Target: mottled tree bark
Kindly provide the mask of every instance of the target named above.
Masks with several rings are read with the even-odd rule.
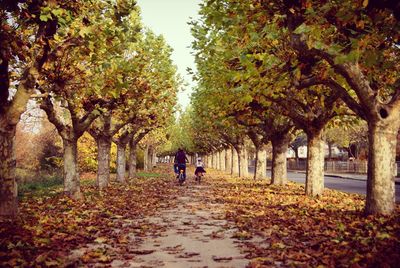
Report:
[[[217,170],[221,170],[221,155],[220,151],[217,151],[216,154],[216,168]]]
[[[98,137],[97,140],[98,152],[97,161],[98,159],[97,183],[99,190],[103,190],[104,188],[108,187],[110,179],[110,158],[111,142],[111,138],[103,137]]]
[[[155,148],[153,148],[152,153],[152,168],[156,167],[157,161],[156,151]],[[190,161],[190,158],[189,159]]]
[[[11,127],[5,131],[1,131],[0,134],[0,216],[5,217],[15,217],[18,213],[17,190],[17,184],[15,178],[16,163],[15,152],[15,137],[16,127]]]
[[[259,166],[258,164],[259,150],[259,146],[255,146],[255,155],[254,170],[253,179],[256,180],[257,178]]]
[[[258,179],[265,178],[266,176],[266,163],[267,155],[266,150],[262,147],[257,150],[257,157],[256,164],[257,168],[255,170],[255,177],[253,178]]]
[[[397,134],[399,127],[400,116],[392,116],[397,117],[396,120],[385,122],[381,120],[377,122],[370,121],[368,125],[369,131],[369,145],[368,168],[366,211],[367,214],[389,214],[393,212],[395,205],[395,186],[394,179],[396,175],[395,159],[396,155]]]
[[[149,171],[153,169],[153,160],[154,150],[153,146],[149,146],[148,155],[148,159],[147,157],[148,163],[147,161],[148,169]]]
[[[226,154],[225,152],[225,172],[229,174],[232,174],[232,147],[231,149],[230,147],[225,150]]]
[[[240,165],[239,172],[239,177],[248,177],[249,173],[248,172],[248,159],[247,150],[243,147],[245,146],[241,146],[241,147],[238,153],[239,161],[239,167]]]
[[[70,140],[63,138],[63,146],[64,152],[63,150],[64,172],[64,193],[71,198],[77,200],[82,199],[82,194],[80,188],[80,181],[78,172],[77,153],[77,139],[70,139]]]
[[[308,133],[307,136],[308,140],[307,155],[306,182],[305,188],[307,196],[318,196],[323,194],[324,186],[324,143],[322,137],[322,129],[320,132]]]
[[[150,146],[146,145],[144,151],[144,156],[143,154],[144,160],[143,158],[144,171],[148,171],[148,157],[149,147]]]
[[[129,165],[128,163],[129,171],[129,178],[133,178],[136,176],[137,168],[136,169],[137,163],[137,156],[136,158],[137,145],[136,143],[131,141],[129,147],[130,147],[129,154]]]
[[[239,175],[240,170],[239,163],[240,160],[237,149],[235,147],[232,151],[232,175],[240,176]]]
[[[226,150],[224,149],[220,151],[220,160],[219,158],[220,164],[220,169],[221,171],[225,171],[225,166]]]
[[[17,185],[15,175],[16,169],[15,146],[15,140],[16,126],[20,120],[21,114],[26,111],[26,106],[31,96],[34,92],[36,82],[42,65],[45,61],[42,48],[38,47],[40,49],[31,55],[36,55],[32,62],[32,65],[24,70],[18,84],[17,89],[11,101],[8,100],[8,88],[9,84],[8,69],[8,62],[2,57],[2,64],[6,65],[7,69],[3,70],[2,85],[0,100],[2,104],[0,108],[0,217],[15,217],[18,213],[17,190]],[[38,39],[43,36],[39,35]]]
[[[126,144],[119,143],[121,144],[117,144],[117,181],[121,183],[126,183],[125,172],[126,174]]]
[[[286,137],[281,137],[283,138],[279,138],[271,139],[273,155],[272,156],[271,182],[272,184],[277,185],[286,185],[288,180],[287,177],[287,160],[286,155],[289,143],[289,139]]]

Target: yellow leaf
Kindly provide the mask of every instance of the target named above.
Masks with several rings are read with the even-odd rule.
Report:
[[[103,243],[107,241],[107,238],[105,237],[99,237],[95,239],[94,242],[99,243]]]
[[[364,8],[367,7],[369,1],[367,0],[363,0],[363,3],[362,4]]]
[[[102,256],[99,256],[98,260],[101,262],[109,262],[110,261],[110,257],[105,255],[100,255]]]
[[[50,259],[50,260],[45,261],[45,265],[48,267],[53,266],[59,266],[60,264],[58,261]]]

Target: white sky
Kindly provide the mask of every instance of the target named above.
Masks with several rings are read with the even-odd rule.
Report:
[[[194,84],[190,75],[187,74],[186,68],[189,67],[195,70],[194,57],[190,54],[191,50],[189,47],[193,39],[190,32],[190,26],[186,23],[190,21],[190,17],[196,18],[201,0],[136,0],[141,9],[141,14],[143,19],[143,23],[157,34],[162,34],[165,38],[167,42],[173,49],[172,59],[174,63],[178,67],[178,71],[188,84],[185,91],[178,94],[178,102],[184,109],[190,102],[190,95],[192,91],[191,89]]]

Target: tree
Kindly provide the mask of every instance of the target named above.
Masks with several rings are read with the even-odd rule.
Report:
[[[265,24],[266,18],[257,13],[257,9],[252,8],[252,0],[238,3],[230,1],[207,1],[202,10],[205,18],[202,23],[194,23],[195,35],[200,41],[196,43],[197,48],[203,52],[198,59],[213,63],[206,66],[213,67],[220,73],[227,73],[225,82],[234,96],[240,95],[239,99],[249,102],[260,97],[265,101],[273,102],[280,106],[284,115],[290,117],[299,129],[304,129],[308,136],[309,155],[307,172],[306,195],[321,195],[323,190],[323,165],[324,155],[322,139],[322,130],[329,120],[341,112],[339,97],[329,87],[310,84],[308,80],[310,73],[298,72],[300,65],[307,62],[307,58],[299,59],[296,55],[294,49],[287,51],[285,41],[269,38],[261,40],[259,31],[266,30],[260,26]],[[208,38],[215,38],[211,43],[203,40]],[[278,29],[279,33],[285,37],[285,32]],[[219,65],[214,61],[218,60],[225,63]],[[210,76],[206,69],[207,78],[201,77],[209,80]],[[229,14],[238,14],[234,18]],[[235,106],[238,101],[233,99]],[[246,27],[251,22],[251,27]],[[226,66],[225,70],[220,70]]]
[[[302,90],[305,102],[314,101],[314,94],[320,95],[320,112],[329,113],[330,108],[323,106],[328,103],[340,103],[339,98],[357,115],[369,122],[369,173],[366,209],[367,214],[390,213],[394,208],[394,191],[393,170],[394,160],[395,137],[399,129],[400,103],[398,66],[399,50],[399,20],[398,7],[392,2],[363,1],[355,4],[351,1],[338,2],[304,1],[280,1],[262,2],[254,0],[242,1],[218,0],[205,1],[201,11],[206,27],[200,27],[196,34],[210,37],[219,36],[229,51],[225,55],[235,61],[240,61],[238,75],[232,74],[232,80],[243,87],[250,81],[261,85],[266,93],[271,93],[280,105],[285,104],[281,97],[290,95],[281,92],[287,90],[292,93]],[[319,129],[326,123],[322,119],[320,127],[304,131],[313,138],[320,137]],[[208,42],[206,37],[199,44],[209,48],[216,55],[216,42]],[[308,139],[309,145],[321,143]],[[265,83],[270,84],[269,90],[265,90]],[[258,90],[248,86],[247,91]],[[286,110],[294,115],[292,109]],[[326,94],[330,100],[325,100]],[[310,152],[322,150],[307,150]]]
[[[398,63],[400,52],[398,40],[400,26],[398,8],[394,2],[365,1],[355,4],[349,0],[342,3],[330,2],[307,1],[304,5],[298,3],[291,3],[285,6],[286,10],[290,9],[294,12],[285,12],[288,17],[288,28],[292,45],[301,56],[310,57],[315,61],[322,62],[327,66],[326,72],[336,74],[329,77],[318,76],[314,82],[329,85],[356,114],[368,122],[369,145],[368,162],[368,175],[366,209],[366,214],[391,213],[394,208],[394,173],[396,138],[400,125],[400,90],[399,67]]]
[[[74,18],[81,3],[77,2],[29,0],[30,1],[1,1],[0,6],[0,15],[1,19],[0,28],[0,159],[0,216],[15,216],[18,210],[17,205],[17,186],[15,180],[15,138],[16,126],[20,119],[21,115],[26,109],[26,105],[31,96],[35,91],[35,86],[43,66],[54,52],[50,45],[56,33],[68,26]],[[14,95],[10,94],[10,89],[16,90]]]
[[[135,42],[139,26],[137,11],[134,7],[135,2],[127,0],[122,2],[115,6],[105,2],[98,5],[88,4],[85,11],[80,16],[80,20],[74,23],[68,32],[64,32],[55,39],[57,43],[66,44],[65,36],[73,36],[75,41],[72,45],[64,46],[56,51],[58,56],[47,64],[44,73],[43,80],[39,82],[39,89],[45,97],[41,103],[41,108],[46,111],[49,121],[54,124],[63,140],[64,152],[64,193],[75,199],[79,199],[83,196],[80,191],[79,179],[77,169],[77,141],[90,126],[94,120],[103,114],[107,117],[107,112],[124,100],[127,94],[126,87],[122,78],[125,69],[118,64],[126,61],[123,54],[126,50],[120,48],[127,48],[131,42]],[[130,31],[126,31],[126,20],[131,27]],[[108,19],[104,20],[103,14],[107,14]]]

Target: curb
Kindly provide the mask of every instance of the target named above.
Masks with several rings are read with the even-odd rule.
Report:
[[[363,179],[359,179],[345,176],[339,175],[330,174],[328,173],[329,174],[324,174],[324,176],[329,177],[345,179],[352,180],[363,181],[367,181]],[[306,173],[304,171],[292,170],[288,170],[288,171],[296,173],[304,173],[302,174]],[[398,185],[400,185],[400,181],[396,181],[395,179],[395,184]]]

